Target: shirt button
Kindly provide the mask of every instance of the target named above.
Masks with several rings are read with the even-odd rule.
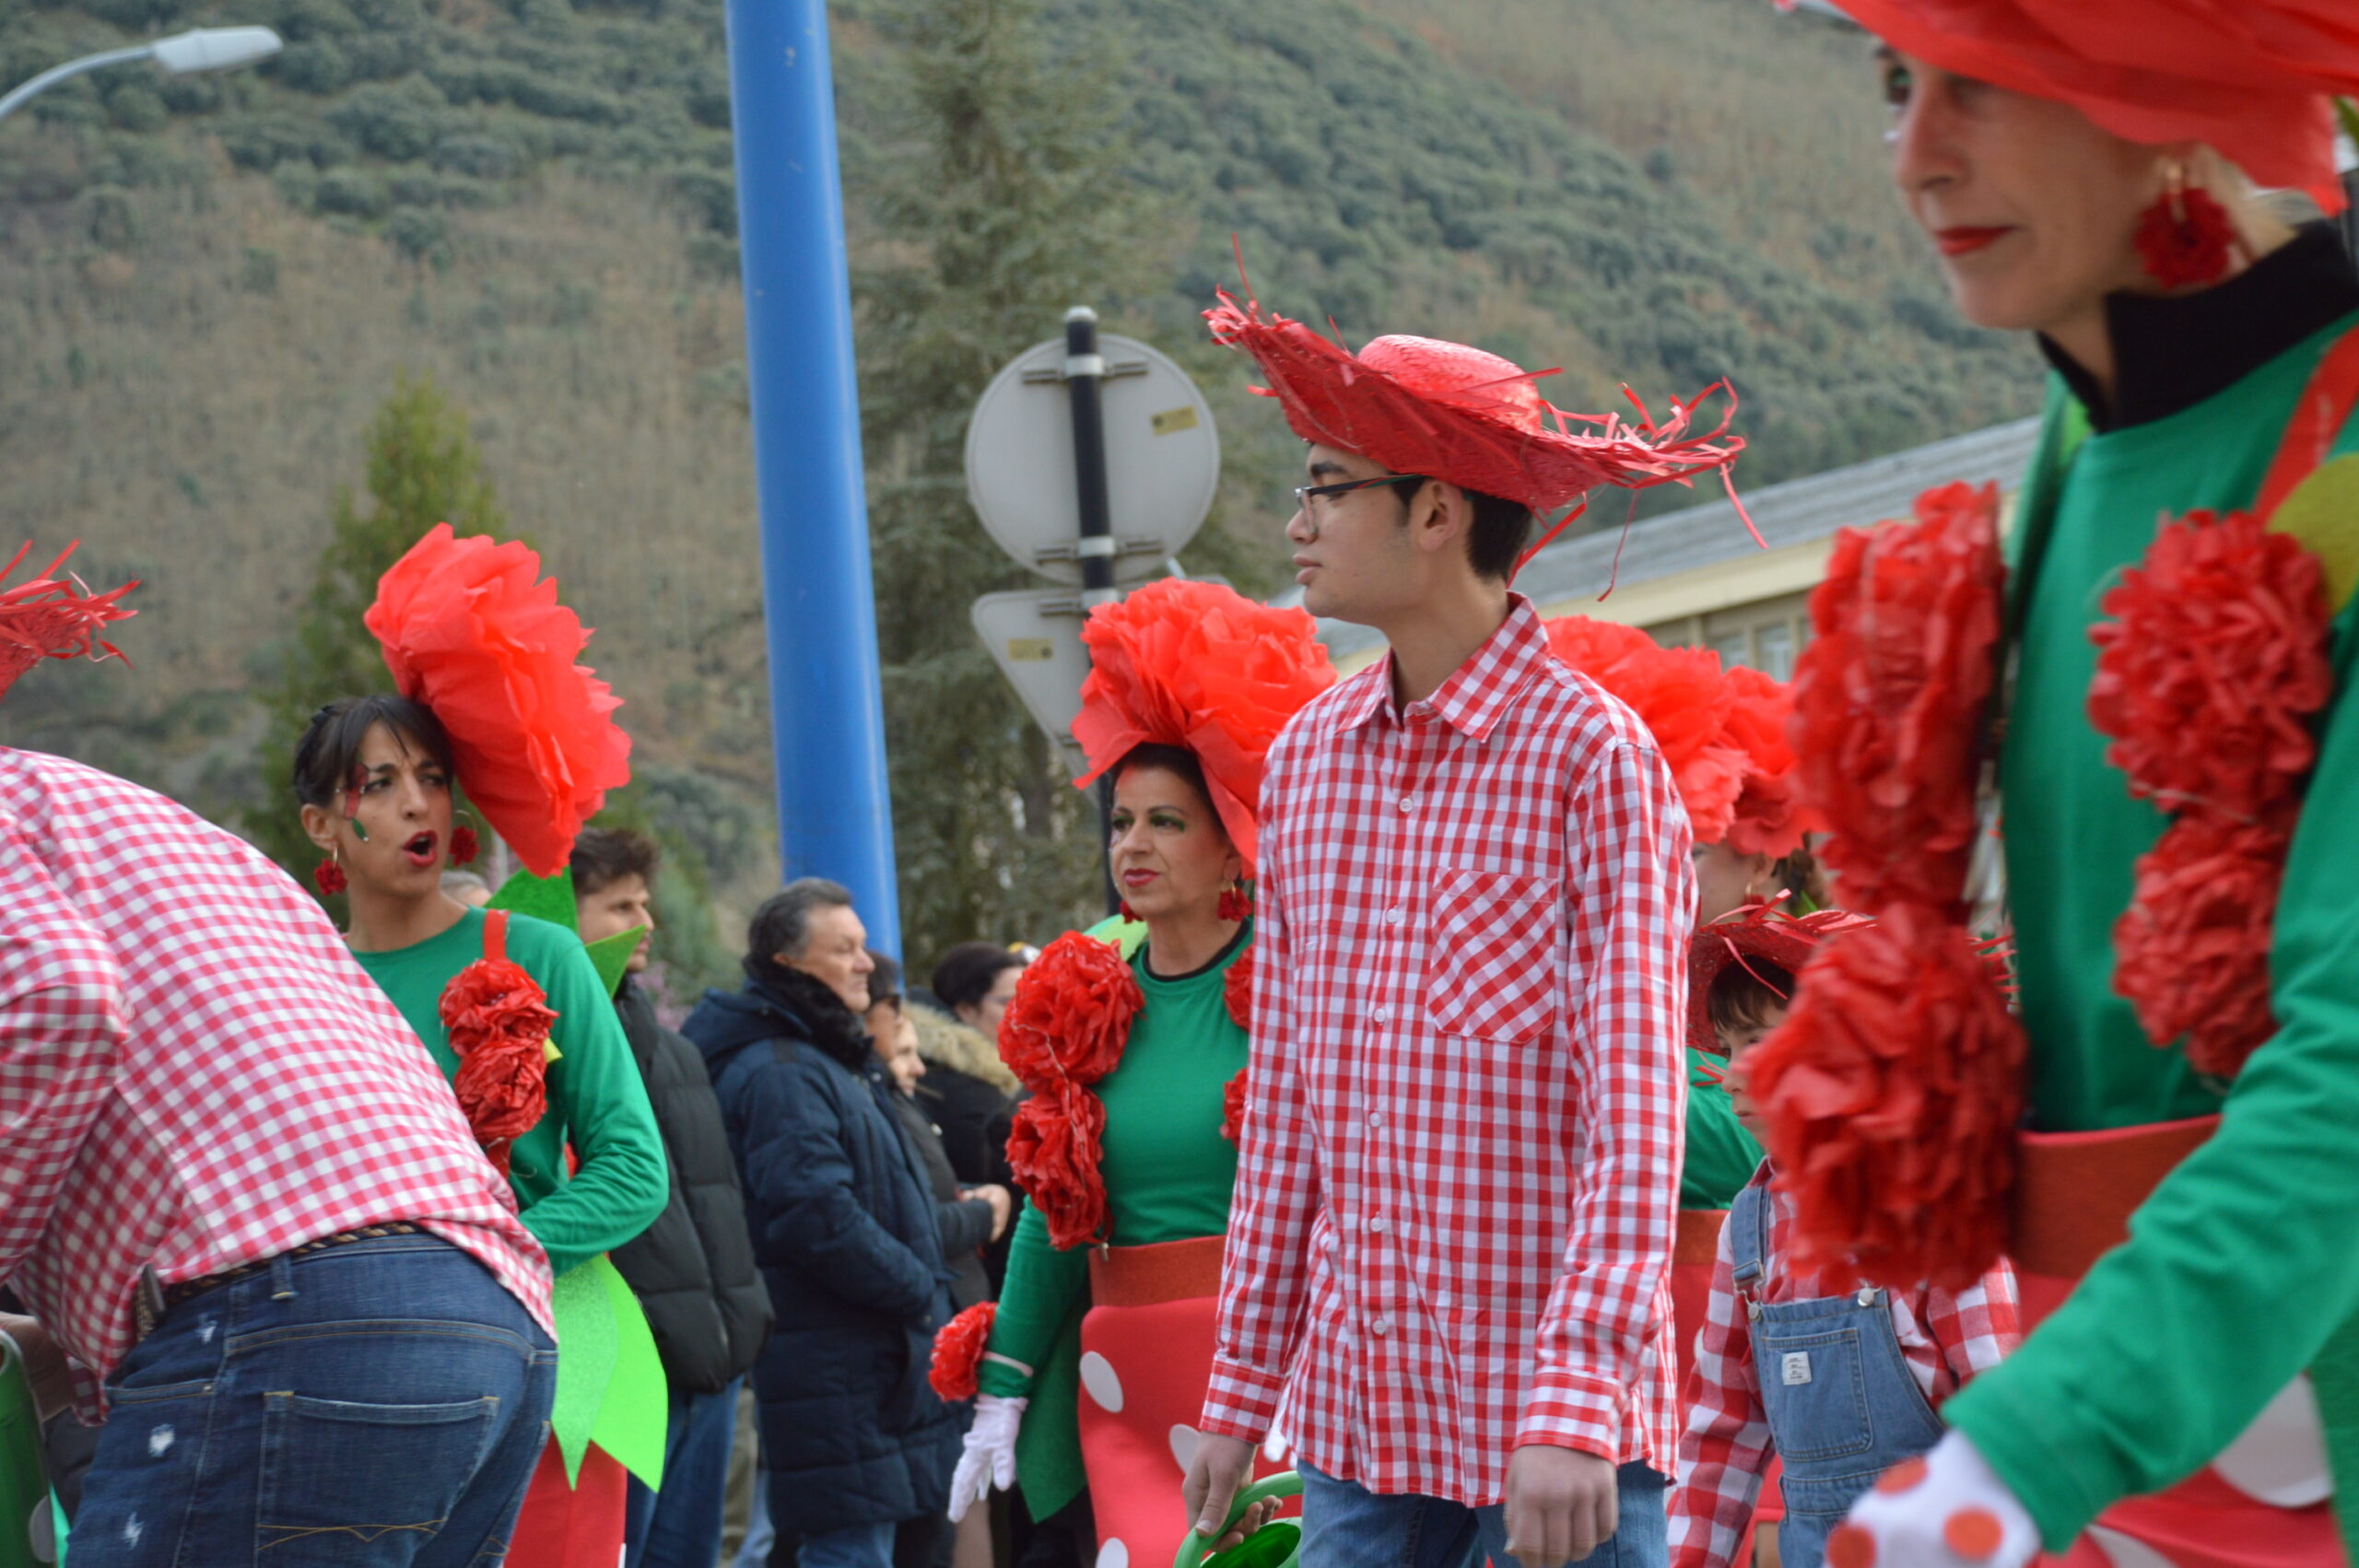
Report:
[[[1399,810],[1402,813],[1409,813],[1413,808],[1413,801],[1411,797],[1404,795],[1399,799],[1398,804]]]
[[[1370,1233],[1380,1235],[1387,1232],[1387,1223],[1383,1217],[1379,1215],[1372,1217],[1368,1220],[1367,1228]]]
[[[1372,1016],[1373,1021],[1379,1024],[1388,1023],[1392,1012],[1389,1006],[1381,1005],[1373,1010]]]
[[[1397,927],[1402,924],[1404,919],[1404,912],[1400,907],[1395,906],[1388,910],[1386,917],[1388,924]]]
[[[1379,1314],[1370,1320],[1369,1328],[1372,1334],[1380,1337],[1390,1332],[1391,1321],[1388,1315]]]
[[[1382,1117],[1380,1111],[1371,1110],[1367,1117],[1367,1125],[1372,1129],[1380,1128],[1382,1124]]]

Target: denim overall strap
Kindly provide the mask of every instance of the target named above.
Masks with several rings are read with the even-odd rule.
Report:
[[[1784,1568],[1820,1568],[1826,1535],[1885,1468],[1932,1447],[1944,1431],[1900,1350],[1885,1290],[1862,1286],[1848,1294],[1769,1304],[1747,1294],[1746,1308],[1757,1386],[1782,1467],[1786,1517],[1778,1537]],[[1756,1199],[1760,1226],[1733,1232],[1739,1249],[1763,1245],[1768,1213],[1759,1188],[1749,1188],[1738,1199]]]
[[[1741,1301],[1750,1303],[1756,1296],[1764,1276],[1764,1261],[1766,1252],[1766,1218],[1768,1211],[1764,1187],[1750,1183],[1742,1188],[1732,1202],[1723,1228],[1731,1242],[1733,1282]]]

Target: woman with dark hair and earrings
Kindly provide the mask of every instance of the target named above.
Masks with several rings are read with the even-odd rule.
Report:
[[[1872,71],[1892,111],[1891,176],[1969,322],[2034,334],[2051,367],[2042,436],[2001,551],[1997,490],[1954,486],[1918,497],[1916,520],[1837,540],[1794,681],[1800,788],[1833,830],[1822,848],[1845,907],[1876,918],[1800,974],[1789,1026],[1756,1047],[1746,1078],[1809,1246],[1884,1284],[1969,1277],[2004,1251],[2017,1268],[2026,1333],[2021,1349],[1944,1405],[1949,1435],[1865,1494],[1826,1544],[1836,1568],[2018,1567],[2041,1549],[2082,1565],[2342,1564],[2359,1538],[2350,1443],[2359,1409],[2359,1184],[2351,1179],[2351,1129],[2359,1122],[2358,707],[2346,693],[2359,649],[2359,274],[2330,226],[2288,227],[2259,192],[2294,189],[2339,210],[2334,99],[2359,92],[2359,18],[2343,0],[1845,0],[1840,8],[1882,41]],[[1973,905],[1993,890],[1976,848],[2001,824],[2018,995],[1983,962]]]
[[[1027,1196],[998,1305],[963,1314],[937,1344],[934,1378],[947,1397],[980,1396],[951,1493],[954,1517],[1020,1476],[1027,1510],[1053,1530],[1061,1510],[1085,1562],[1162,1562],[1174,1555],[1190,1525],[1171,1499],[1185,1455],[1171,1434],[1192,1432],[1212,1365],[1213,1316],[1246,1092],[1255,810],[1263,755],[1288,717],[1334,681],[1307,614],[1265,609],[1216,584],[1169,580],[1092,611],[1082,633],[1094,659],[1074,731],[1090,763],[1083,783],[1112,783],[1110,869],[1128,919],[1144,927],[1130,951],[1082,932],[1063,935],[1022,972],[999,1028],[1001,1054],[1032,1094],[1016,1111],[1009,1160]]]
[[[574,930],[520,914],[467,907],[442,891],[441,874],[472,832],[454,819],[460,787],[536,876],[558,874],[581,825],[628,775],[607,688],[573,661],[586,636],[552,593],[534,594],[539,561],[523,544],[456,538],[440,525],[385,576],[367,623],[383,646],[400,693],[345,697],[318,711],[299,742],[293,776],[306,833],[326,856],[318,876],[349,898],[348,942],[358,964],[388,996],[453,1083],[460,1106],[560,1280],[641,1234],[669,1199],[667,1163],[646,1092],[604,981]],[[546,1447],[506,1554],[510,1568],[559,1568],[618,1561],[624,1537],[626,1471],[608,1451],[573,1447],[579,1477],[569,1483],[566,1430]],[[566,1304],[581,1293],[559,1284],[559,1410],[566,1409]],[[633,1318],[639,1310],[623,1287],[614,1310]],[[643,1317],[621,1329],[644,1340]],[[659,1454],[663,1410],[652,1409]]]

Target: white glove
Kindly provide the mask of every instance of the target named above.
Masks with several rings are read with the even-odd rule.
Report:
[[[1825,1553],[1826,1568],[2025,1568],[2040,1547],[2037,1531],[2029,1515],[1962,1433],[1952,1431],[1924,1458],[1907,1460],[1892,1468],[1854,1504],[1845,1523],[1829,1535]]]
[[[1028,1399],[981,1394],[949,1490],[948,1516],[953,1522],[961,1521],[970,1507],[987,1498],[992,1491],[1013,1488],[1016,1477],[1015,1440]]]

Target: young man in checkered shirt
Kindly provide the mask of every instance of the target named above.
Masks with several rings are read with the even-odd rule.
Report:
[[[1534,608],[1508,586],[1538,510],[1603,484],[1645,485],[1681,460],[1708,467],[1731,454],[1579,436],[1546,427],[1532,378],[1494,355],[1426,339],[1380,338],[1356,356],[1258,307],[1214,312],[1215,335],[1253,354],[1309,451],[1288,533],[1307,609],[1383,630],[1391,653],[1309,706],[1276,743],[1263,784],[1250,1096],[1225,1268],[1214,1369],[1184,1499],[1202,1529],[1221,1526],[1258,1441],[1283,1430],[1304,1478],[1304,1568],[1566,1563],[1661,1564],[1664,1492],[1676,1438],[1668,1297],[1685,1083],[1680,1024],[1694,895],[1688,825],[1651,736],[1625,707],[1551,657]]]

